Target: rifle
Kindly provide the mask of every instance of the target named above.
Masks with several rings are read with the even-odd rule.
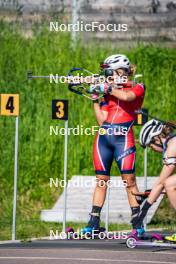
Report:
[[[40,75],[33,75],[32,71],[28,71],[27,74],[27,78],[28,80],[37,79],[48,79],[52,80],[52,78],[57,78],[55,79],[60,80],[64,77],[66,81],[63,83],[68,83],[68,89],[72,92],[85,97],[91,100],[96,100],[92,98],[92,94],[95,93],[98,95],[98,99],[103,97],[104,93],[101,92],[100,85],[101,84],[107,80],[104,78],[110,78],[111,82],[114,79],[113,74],[113,70],[110,69],[106,71],[105,75],[95,74],[94,74],[88,70],[83,68],[73,68],[68,72],[67,76],[52,75],[52,74],[46,76]],[[119,88],[123,88],[122,83],[118,82],[116,87]],[[134,76],[134,81],[138,78],[143,76],[140,74]],[[75,77],[77,77],[77,79],[75,82]],[[95,84],[92,87],[91,84]]]

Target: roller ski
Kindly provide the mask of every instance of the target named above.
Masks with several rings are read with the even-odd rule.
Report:
[[[143,240],[133,237],[129,237],[126,242],[127,247],[130,248],[135,248],[139,246],[151,247],[155,247],[168,248],[176,249],[176,242],[171,241],[164,239],[166,238],[159,234],[153,234],[155,235],[150,237],[152,238],[149,240]],[[159,238],[160,237],[162,238]]]
[[[106,229],[103,227],[96,228],[96,229],[88,226],[84,228],[79,231],[75,231],[72,227],[70,227],[66,229],[67,239],[76,239],[80,240],[89,239],[100,239],[106,237]]]
[[[113,231],[109,232],[108,233],[104,227],[101,227],[97,229],[92,228],[88,227],[86,227],[80,230],[75,232],[73,228],[70,227],[66,229],[67,240],[68,239],[76,239],[80,240],[85,239],[98,239],[102,240],[104,239],[108,240],[117,239],[122,239],[122,240],[126,239],[127,235],[126,231],[125,233],[118,231],[120,232]]]
[[[157,247],[158,246],[171,248],[175,248],[176,250],[176,233],[171,235],[165,236],[164,236],[162,240],[154,241]]]
[[[176,233],[170,236],[166,236],[165,235],[164,240],[170,242],[174,244],[175,243],[176,245]]]
[[[151,246],[151,244],[159,241],[163,241],[164,237],[161,235],[157,233],[147,234],[142,226],[141,228],[135,229],[131,232],[126,241],[126,246],[129,248],[136,248],[134,247],[150,244]]]
[[[138,246],[156,247],[171,248],[175,248],[176,250],[176,234],[175,234],[168,236],[164,236],[160,234],[156,233],[149,234],[143,233],[142,236],[140,232],[139,234],[139,230],[133,230],[131,234],[128,237],[126,241],[126,246],[129,248],[135,248]]]
[[[124,235],[123,233],[114,231],[109,232],[108,233],[104,227],[100,227],[99,229],[95,230],[93,228],[92,232],[89,233],[91,238],[94,239],[108,239],[106,240],[111,239],[109,240],[116,239],[126,239],[127,234],[125,233]],[[90,229],[87,230],[87,227],[83,229],[82,232],[88,231],[88,233]]]

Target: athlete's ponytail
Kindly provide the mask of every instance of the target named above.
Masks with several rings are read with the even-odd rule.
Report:
[[[130,67],[129,75],[131,76],[135,75],[136,71],[136,67],[137,68],[135,64],[131,64]]]
[[[163,129],[161,135],[162,137],[166,137],[174,131],[174,128],[170,126],[169,126],[166,124]]]

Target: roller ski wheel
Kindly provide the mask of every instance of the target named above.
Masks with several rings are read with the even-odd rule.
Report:
[[[72,239],[73,238],[74,230],[72,227],[68,227],[68,229],[67,227],[65,232],[67,236],[67,239]]]
[[[126,246],[131,249],[136,247],[137,241],[139,240],[138,233],[136,229],[132,230],[132,231],[128,237],[126,241]]]
[[[128,237],[126,241],[126,245],[127,247],[133,249],[134,247],[135,249],[138,243],[139,242],[144,240],[145,232],[144,228],[142,226],[141,228],[132,230],[132,231]]]
[[[131,249],[136,248],[137,242],[138,239],[134,236],[129,236],[126,241],[126,246]]]
[[[67,229],[66,227],[66,233],[74,233],[74,229],[72,227],[68,227]]]

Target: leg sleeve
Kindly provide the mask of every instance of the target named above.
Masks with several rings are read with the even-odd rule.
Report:
[[[105,175],[109,176],[110,175],[110,171],[112,164],[114,153],[114,149],[108,145],[108,139],[106,135],[101,135],[97,134],[94,143],[93,154],[93,158],[95,173],[101,175]]]
[[[135,173],[135,168],[136,152],[136,148],[134,144],[134,140],[128,139],[128,138],[126,135],[124,138],[124,141],[119,142],[119,144],[116,144],[116,148],[114,153],[114,157],[116,161],[121,174],[130,174]]]

